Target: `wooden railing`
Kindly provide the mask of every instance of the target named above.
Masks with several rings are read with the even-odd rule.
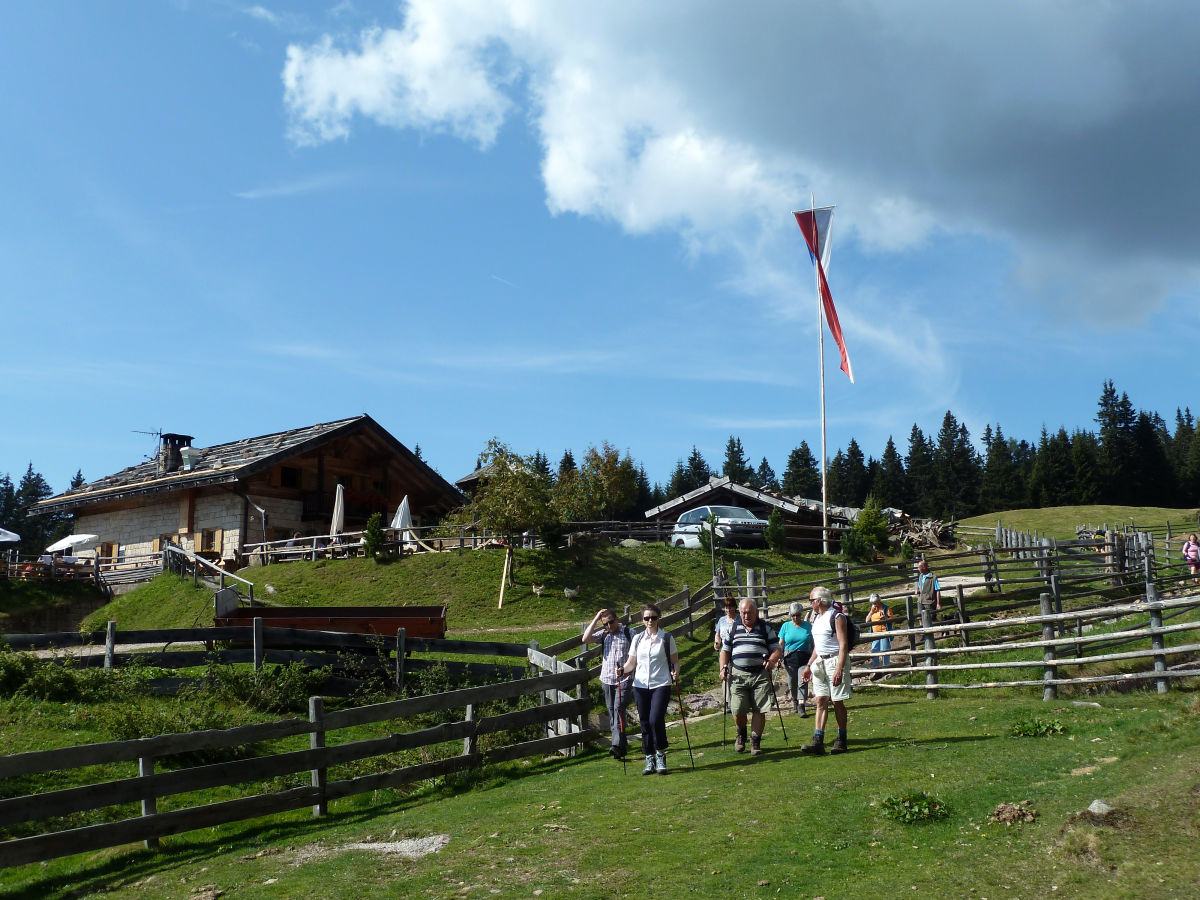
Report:
[[[576,748],[592,734],[584,725],[589,702],[583,689],[590,675],[542,652],[522,646],[535,677],[327,712],[322,697],[310,697],[308,719],[291,719],[227,729],[168,735],[0,756],[0,778],[11,778],[113,763],[137,763],[137,775],[0,800],[0,828],[137,802],[140,816],[13,839],[0,843],[0,868],[138,841],[152,846],[165,836],[310,806],[315,817],[326,813],[331,800],[410,784],[483,765]],[[212,764],[155,771],[162,758],[228,748],[242,748],[246,755],[253,744],[308,735],[308,747]],[[352,777],[330,778],[330,768],[409,749],[440,746],[441,759]],[[456,713],[450,721],[424,728],[326,746],[327,736],[336,731],[431,713]],[[158,800],[194,791],[250,785],[251,793],[236,799],[158,811]],[[516,731],[532,725],[544,726],[544,737],[480,749],[479,737]],[[262,789],[270,780],[310,772],[310,785],[270,792]],[[525,697],[537,697],[539,705],[483,715],[483,704],[499,701],[516,702]],[[450,741],[461,741],[461,752],[447,752]]]

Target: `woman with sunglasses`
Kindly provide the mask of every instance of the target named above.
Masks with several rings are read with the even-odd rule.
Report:
[[[673,637],[659,628],[661,613],[657,606],[649,603],[643,608],[642,619],[646,629],[634,637],[623,673],[634,673],[633,692],[641,725],[642,747],[646,762],[642,775],[667,775],[666,753],[667,745],[665,718],[670,698],[672,682],[678,678],[679,664],[678,652]]]

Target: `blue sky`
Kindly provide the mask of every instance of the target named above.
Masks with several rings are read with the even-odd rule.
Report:
[[[695,443],[718,468],[730,434],[781,473],[791,447],[820,444],[813,272],[791,211],[809,203],[835,204],[829,277],[858,381],[849,385],[826,341],[830,455],[853,435],[875,457],[891,434],[903,453],[912,423],[934,433],[949,408],[979,437],[988,422],[1033,440],[1043,426],[1089,427],[1104,378],[1167,419],[1190,403],[1200,326],[1200,183],[1197,179],[1200,79],[1192,45],[1200,17],[1195,4],[817,2],[600,4],[527,0],[246,4],[229,0],[84,4],[49,0],[7,7],[0,37],[0,186],[0,378],[0,469],[18,477],[31,460],[59,492],[77,468],[95,479],[144,459],[157,429],[194,434],[198,447],[367,412],[452,480],[468,472],[489,437],[556,459],[606,440],[630,453],[660,482]]]

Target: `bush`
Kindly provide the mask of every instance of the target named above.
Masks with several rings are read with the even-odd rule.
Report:
[[[842,533],[840,546],[843,556],[848,560],[860,562],[866,562],[873,558],[874,552],[861,533],[852,528]]]
[[[378,559],[384,554],[385,536],[382,526],[382,516],[381,512],[375,512],[367,520],[363,535],[363,552],[365,557],[369,559]]]
[[[717,518],[715,514],[711,514],[700,529],[697,536],[699,541],[700,547],[704,552],[711,555],[713,551],[713,535],[714,537]]]
[[[274,714],[289,712],[307,713],[308,698],[319,693],[330,673],[329,667],[311,670],[299,663],[265,666],[257,672],[251,668],[220,664],[213,662],[206,667],[204,685],[214,698],[241,702],[258,711]]]
[[[915,792],[898,796],[889,796],[882,801],[881,808],[888,817],[905,824],[919,824],[946,818],[950,814],[947,805],[938,799],[924,792]]]
[[[80,667],[78,657],[66,656],[61,661],[40,658],[31,653],[5,651],[0,653],[0,696],[18,696],[30,699],[57,702],[97,702],[127,698],[140,692],[151,673],[137,665],[113,670],[106,670],[98,666]]]
[[[1065,729],[1060,719],[1050,719],[1037,716],[1015,723],[1010,731],[1013,736],[1024,736],[1041,737],[1063,733]]]
[[[768,547],[776,553],[783,553],[786,545],[786,533],[781,512],[776,508],[769,514],[767,526],[765,530],[765,537]]]

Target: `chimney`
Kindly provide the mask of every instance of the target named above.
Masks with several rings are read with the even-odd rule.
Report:
[[[161,444],[157,462],[157,468],[159,476],[178,471],[182,464],[181,448],[191,445],[192,436],[170,433],[164,433],[161,437]]]

